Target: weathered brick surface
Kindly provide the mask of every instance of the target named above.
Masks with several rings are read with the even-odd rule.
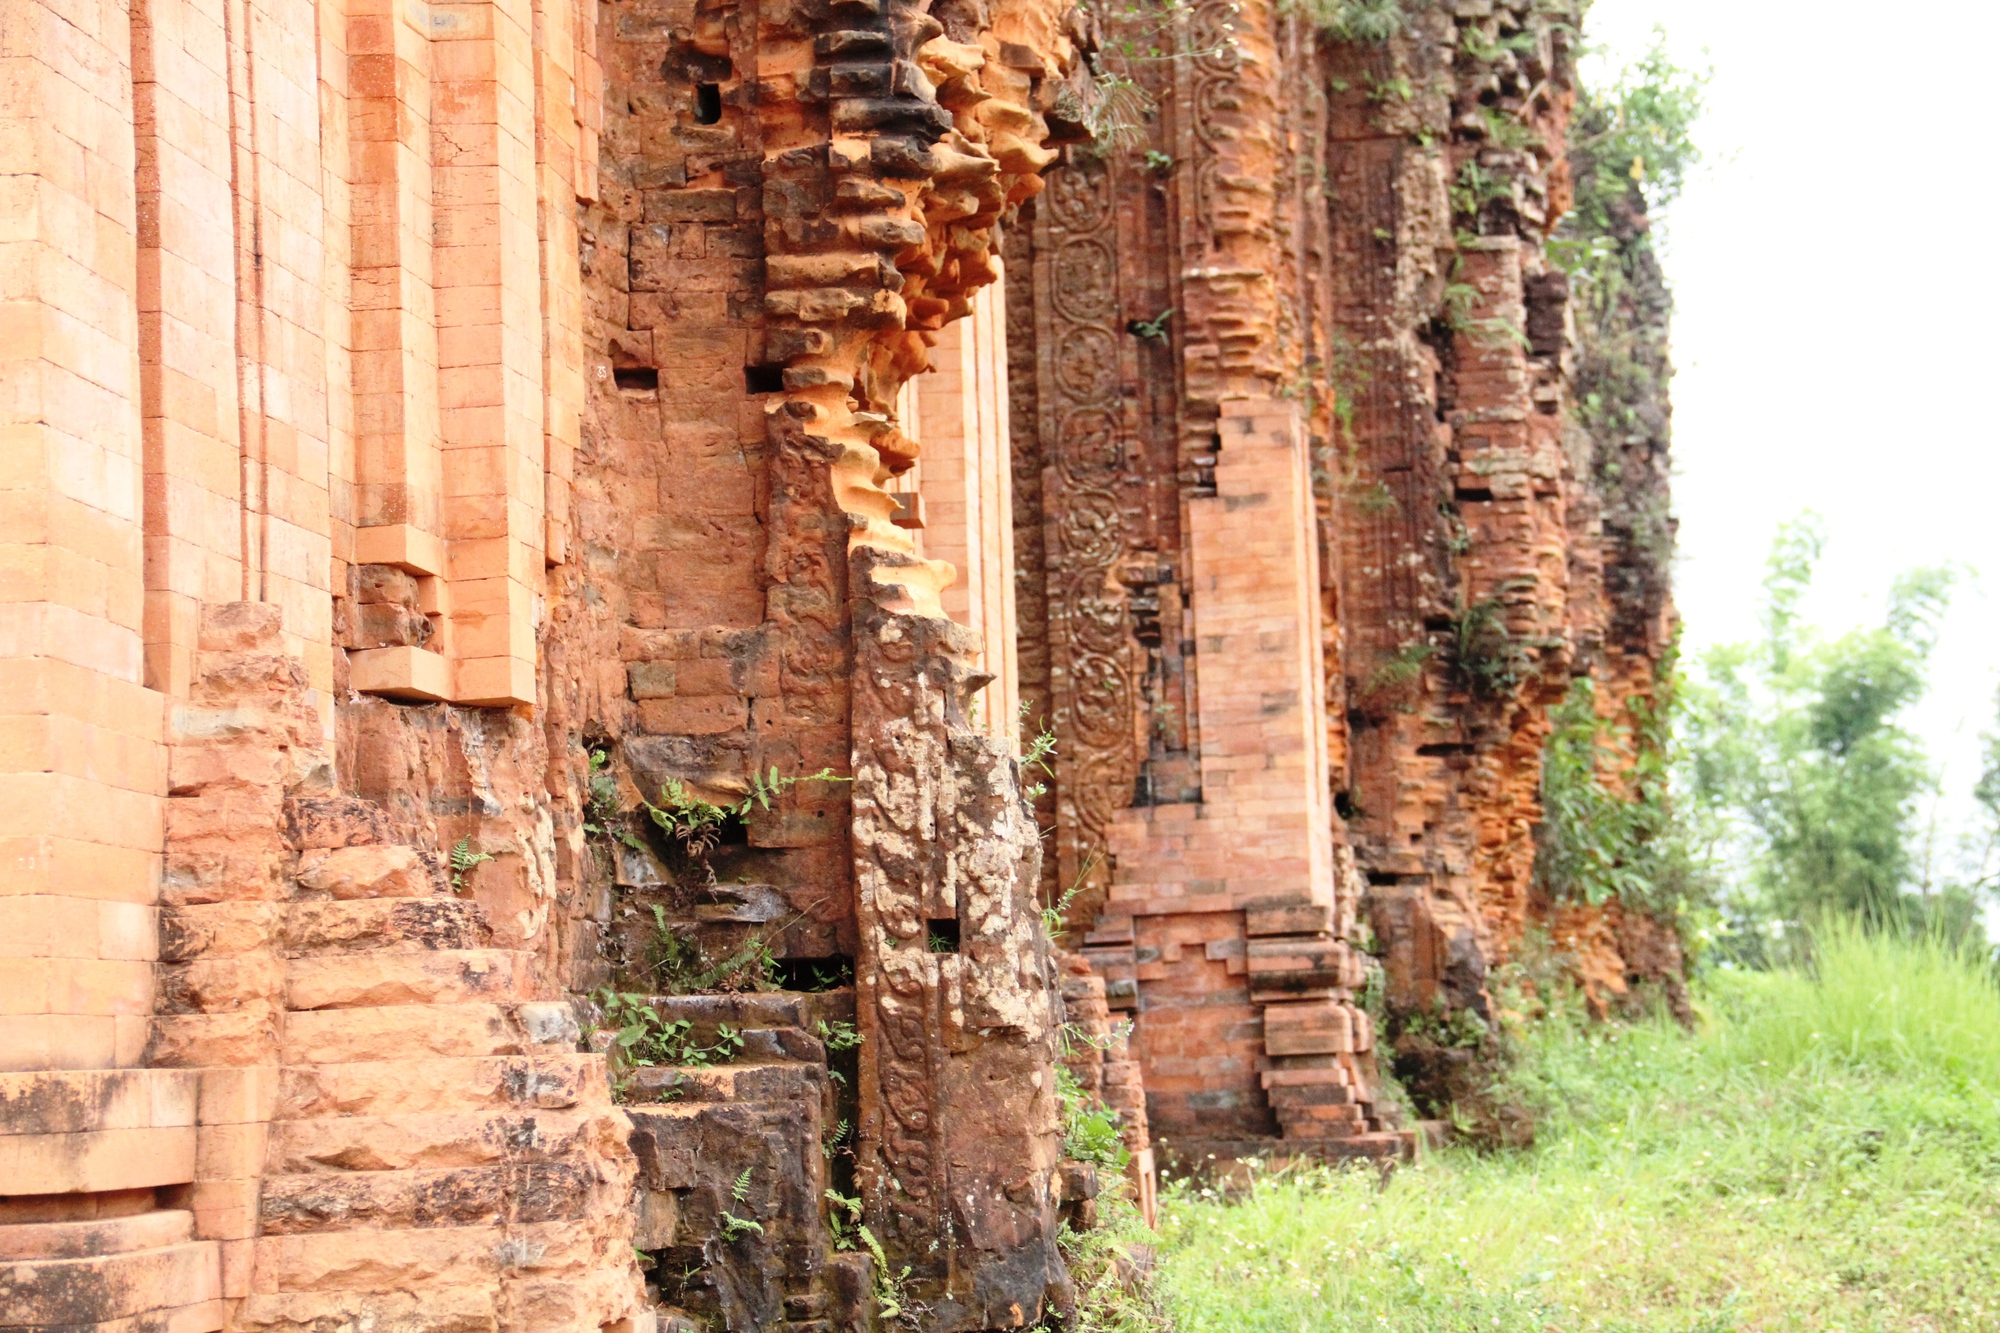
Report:
[[[1046,898],[1073,893],[1070,918],[1117,1005],[1134,1015],[1154,1136],[1182,1161],[1290,1140],[1393,1152],[1372,1107],[1378,1035],[1427,1098],[1477,1091],[1425,1073],[1432,1050],[1400,1029],[1440,1005],[1493,1017],[1486,978],[1536,921],[1573,953],[1591,993],[1622,991],[1630,969],[1676,971],[1671,950],[1634,915],[1538,901],[1531,871],[1547,713],[1577,674],[1594,674],[1607,711],[1651,695],[1671,616],[1658,556],[1664,437],[1577,446],[1567,278],[1544,251],[1568,198],[1565,138],[1572,83],[1571,29],[1526,6],[1505,4],[1420,10],[1387,42],[1342,44],[1274,5],[1195,6],[1192,55],[1138,71],[1160,108],[1119,151],[1071,150],[1010,236],[1009,293],[1022,698],[1056,725],[1058,762],[1042,817],[1056,828]],[[1370,968],[1380,959],[1390,1031],[1378,1034],[1357,1005]]]
[[[1566,450],[1565,286],[1542,252],[1560,206],[1569,60],[1560,26],[1511,3],[1424,10],[1385,46],[1337,47],[1286,6],[1199,0],[1184,55],[1141,67],[1157,115],[1087,146],[1097,80],[1128,33],[1050,0],[741,4],[733,0],[508,0],[477,7],[321,0],[32,0],[8,17],[0,287],[11,316],[0,417],[0,852],[0,1071],[0,1156],[50,1191],[0,1220],[0,1283],[45,1322],[218,1329],[640,1330],[693,1312],[732,1328],[865,1329],[874,1320],[870,1260],[836,1248],[852,1197],[940,1331],[1024,1326],[1069,1299],[1055,1227],[1089,1220],[1104,1182],[1060,1156],[1055,1063],[1120,1115],[1138,1199],[1150,1208],[1153,1153],[1184,1164],[1260,1150],[1384,1158],[1404,1144],[1378,1110],[1366,921],[1382,949],[1391,1022],[1442,999],[1483,1013],[1485,974],[1529,920],[1536,772],[1548,706],[1575,672],[1597,672],[1608,707],[1648,693],[1671,611],[1647,545],[1665,438],[1623,442],[1618,487]],[[580,1032],[611,982],[735,1049],[724,1065],[621,1070],[638,1137]],[[1675,956],[1657,925],[1617,909],[1550,916],[1598,993]],[[692,849],[645,814],[669,790],[745,809]],[[1016,708],[1057,735],[1049,790],[1024,801]],[[1049,947],[1037,909],[1066,898],[1088,970]],[[1497,675],[1467,660],[1483,634],[1509,650]],[[632,1244],[661,1259],[647,1294]]]

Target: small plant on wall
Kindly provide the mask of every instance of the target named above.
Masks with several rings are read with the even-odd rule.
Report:
[[[753,773],[750,791],[738,802],[722,806],[705,800],[679,779],[666,779],[658,806],[641,798],[642,805],[653,822],[685,853],[689,860],[702,868],[710,884],[716,883],[716,873],[709,857],[731,823],[744,821],[754,810],[769,810],[773,799],[795,785],[806,782],[849,782],[853,779],[834,774],[830,767],[808,775],[782,775],[774,765],[767,773]]]

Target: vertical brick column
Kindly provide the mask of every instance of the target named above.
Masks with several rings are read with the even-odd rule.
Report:
[[[567,559],[569,494],[585,396],[582,281],[578,261],[577,201],[595,195],[595,124],[601,121],[602,75],[593,56],[596,0],[535,0],[534,15],[535,150],[542,342],[544,525],[538,539],[548,564]],[[593,159],[586,181],[579,154],[586,139]]]
[[[353,147],[347,165],[353,187],[353,564],[394,566],[416,577],[426,638],[386,644],[372,636],[350,645],[354,689],[403,697],[504,705],[534,700],[535,626],[549,534],[545,527],[544,479],[555,473],[565,502],[582,396],[581,299],[573,205],[580,122],[573,73],[580,54],[575,3],[402,6],[352,0],[346,24]]]
[[[229,60],[223,0],[143,0],[132,7],[137,169],[139,311],[145,470],[146,683],[170,695],[185,696],[191,687],[201,602],[235,600],[244,594],[241,432],[236,372],[236,255],[234,251]]]
[[[445,649],[453,660],[453,698],[471,704],[515,704],[535,700],[535,602],[541,586],[544,461],[540,276],[535,167],[533,17],[528,0],[433,8],[433,153],[440,417],[444,464],[442,522],[451,602],[444,618]]]
[[[1319,904],[1332,902],[1331,811],[1326,765],[1316,542],[1307,453],[1296,409],[1288,400],[1233,400],[1223,403],[1215,496],[1190,501],[1191,567],[1204,799],[1211,806],[1233,807],[1230,831],[1236,876]]]
[[[438,350],[433,286],[430,39],[425,10],[384,0],[350,0],[344,27],[347,34],[352,222],[346,248],[351,264],[352,409],[355,433],[353,475],[354,562],[393,564],[419,576],[442,577],[445,572],[441,534],[443,480],[438,435]]]
[[[997,677],[987,691],[987,730],[996,737],[1020,739],[1020,692],[1015,609],[1016,578],[1013,547],[1012,430],[1009,412],[1004,272],[994,285],[980,289],[973,299],[973,312],[967,321],[972,343],[967,390],[977,403],[978,435],[977,457],[982,499],[975,534],[985,596],[975,626],[983,634],[985,667]],[[996,270],[1003,267],[997,254],[990,261]]]
[[[1333,1155],[1394,1153],[1401,1145],[1372,1116],[1372,1032],[1352,1001],[1360,963],[1342,939],[1358,898],[1352,874],[1335,855],[1327,760],[1316,528],[1304,434],[1293,402],[1266,398],[1225,400],[1220,408],[1214,494],[1189,500],[1189,572],[1201,749],[1201,801],[1125,809],[1112,823],[1113,884],[1086,953],[1105,972],[1113,997],[1140,1009],[1136,1039],[1145,1073],[1154,1133],[1182,1163],[1209,1153],[1256,1152],[1278,1134]]]
[[[10,1017],[0,1024],[0,1069],[98,1069],[139,1063],[150,1009],[164,770],[160,749],[161,703],[142,681],[141,446],[133,140],[128,19],[118,6],[29,2],[9,7],[3,34],[8,72],[0,169],[0,475],[0,704],[6,741],[0,752],[0,831],[6,855],[0,898],[0,953],[25,984],[4,987]]]
[[[915,471],[923,501],[923,555],[953,564],[958,578],[940,596],[947,616],[980,632],[983,645],[977,665],[995,679],[981,691],[980,728],[999,738],[1016,738],[1019,689],[1014,642],[1011,442],[1006,414],[1006,353],[1001,288],[989,286],[972,296],[970,317],[943,326],[931,351],[932,370],[906,385],[905,394],[914,397],[922,457]]]
[[[240,329],[238,351],[250,414],[246,454],[253,579],[246,596],[281,607],[285,649],[303,661],[323,719],[329,723],[332,674],[326,319],[322,288],[325,266],[317,0],[247,0],[233,36],[242,64],[234,90],[240,100],[236,123],[238,227]]]
[[[22,1197],[0,1230],[0,1285],[8,1324],[71,1326],[134,1318],[195,1333],[220,1327],[214,1246],[190,1241],[188,1214],[157,1209],[153,1190],[193,1178],[195,1082],[183,1073],[142,1069],[153,997],[165,774],[161,697],[143,685],[145,629],[137,202],[130,15],[120,5],[18,0],[0,25],[0,447],[0,977],[0,1190]]]

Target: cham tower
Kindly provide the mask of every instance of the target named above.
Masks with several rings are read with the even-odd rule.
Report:
[[[1635,912],[1556,907],[1532,878],[1541,746],[1572,679],[1594,677],[1606,714],[1653,695],[1669,639],[1664,402],[1612,435],[1572,410],[1593,334],[1549,248],[1568,201],[1571,27],[1527,0],[1433,2],[1373,41],[1267,0],[1128,10],[1035,0],[9,0],[0,37],[0,1331],[370,1333],[991,1330],[1040,1326],[1072,1299],[1057,1238],[1116,1187],[1150,1211],[1155,1168],[1258,1156],[1394,1159],[1414,1141],[1382,1094],[1391,1062],[1427,1106],[1455,1096],[1479,1050],[1426,1037],[1449,1014],[1494,1022],[1489,975],[1536,922],[1564,942],[1597,992],[1678,966],[1669,935]],[[1122,1182],[1065,1155],[1064,1117],[1080,1102],[1114,1110],[1130,1159]],[[1666,300],[1651,269],[1617,328],[1663,330]]]

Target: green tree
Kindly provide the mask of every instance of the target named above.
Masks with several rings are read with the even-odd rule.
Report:
[[[2000,730],[1988,730],[1981,734],[1981,770],[1971,792],[1976,811],[1972,826],[1961,835],[1957,870],[1928,901],[1933,916],[1950,922],[1961,916],[1968,918],[1967,933],[1973,929],[1969,923],[2000,889]]]
[[[1733,904],[1741,925],[1807,926],[1829,915],[1855,916],[1885,927],[1931,922],[1961,928],[1970,922],[1962,901],[1921,894],[1914,847],[1919,800],[1937,785],[1932,766],[1903,717],[1926,690],[1926,662],[1956,574],[1951,568],[1923,568],[1895,579],[1883,623],[1826,641],[1802,620],[1801,608],[1823,546],[1821,521],[1810,515],[1780,529],[1766,569],[1763,641],[1722,647],[1707,654],[1702,681],[1690,698],[1685,782],[1739,865]]]

